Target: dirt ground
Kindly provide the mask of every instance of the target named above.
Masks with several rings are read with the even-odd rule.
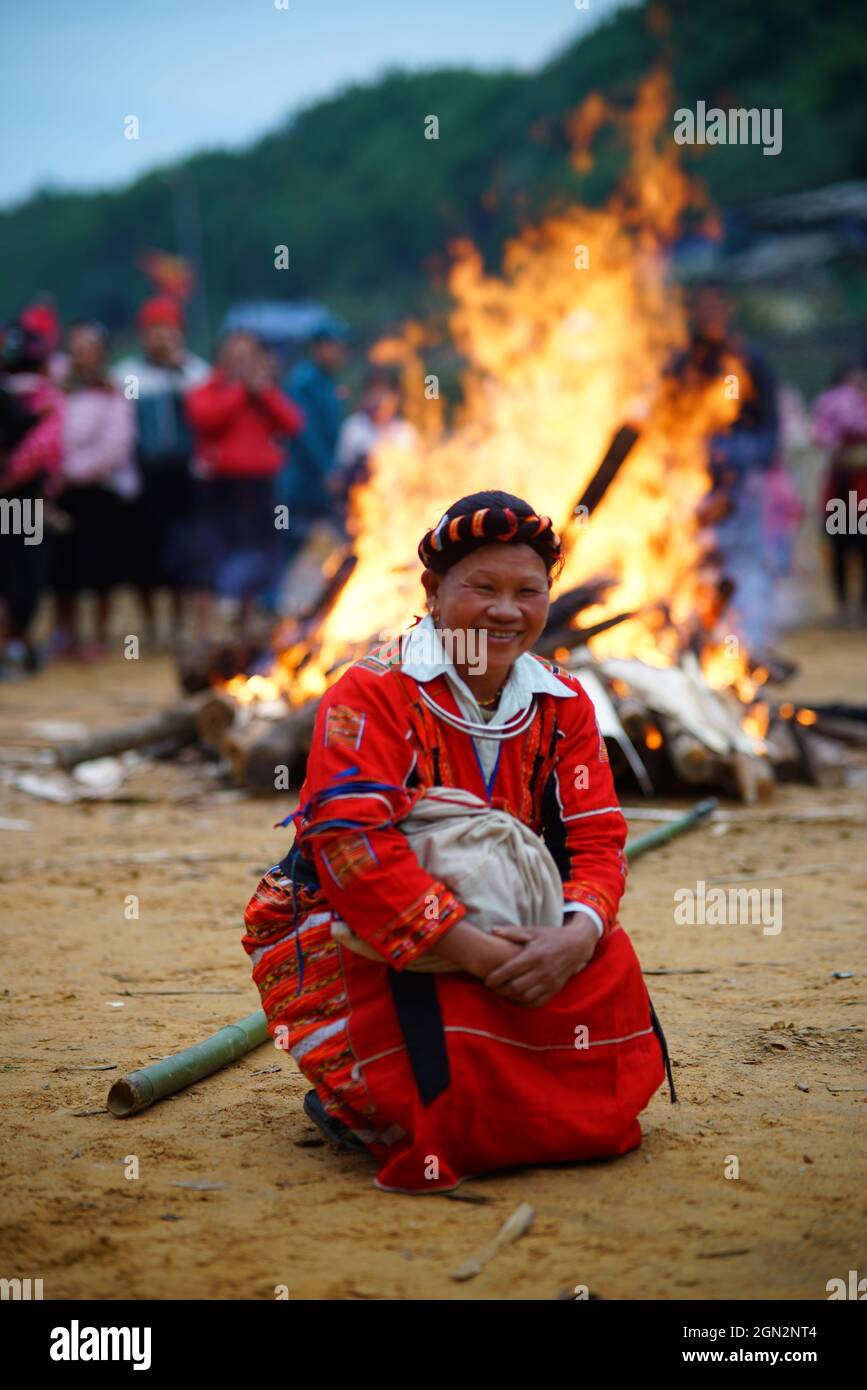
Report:
[[[306,1085],[289,1057],[267,1045],[221,1073],[125,1122],[103,1111],[112,1080],[199,1039],[259,1006],[240,944],[242,910],[261,872],[286,852],[288,832],[272,827],[290,809],[286,799],[254,800],[216,788],[195,762],[135,772],[121,790],[128,800],[54,805],[4,785],[0,813],[30,827],[0,830],[3,899],[2,1086],[5,1119],[0,1174],[0,1275],[43,1278],[45,1298],[273,1298],[279,1284],[299,1299],[553,1299],[582,1284],[602,1298],[825,1299],[827,1280],[867,1266],[864,1166],[867,1083],[864,993],[867,783],[826,791],[784,785],[762,812],[857,808],[811,825],[748,819],[725,830],[706,826],[635,863],[623,910],[673,1053],[679,1106],[660,1090],[645,1113],[643,1148],[615,1161],[495,1175],[463,1185],[483,1201],[387,1195],[373,1189],[370,1161],[321,1145],[300,1107]],[[135,662],[118,659],[88,670],[56,665],[30,682],[0,687],[0,749],[32,740],[31,720],[64,719],[99,728],[159,707],[175,694],[168,658]],[[864,633],[831,633],[816,626],[778,644],[802,664],[791,694],[799,699],[865,699],[867,648]],[[699,879],[783,889],[783,930],[775,937],[754,926],[674,926],[672,894]],[[453,1282],[450,1272],[488,1240],[521,1200],[535,1207],[534,1228],[469,1283]],[[139,919],[127,920],[124,907],[132,893],[139,898]],[[135,1155],[140,1177],[124,1176]]]

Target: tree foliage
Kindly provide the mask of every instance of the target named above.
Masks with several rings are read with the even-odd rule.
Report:
[[[534,73],[483,73],[459,69],[410,74],[392,70],[372,85],[351,87],[302,111],[285,125],[242,152],[209,151],[115,191],[84,194],[43,191],[0,215],[0,254],[5,273],[0,291],[0,318],[12,315],[33,292],[52,291],[65,318],[93,313],[116,329],[128,325],[147,286],[136,259],[147,246],[179,251],[175,188],[194,191],[213,324],[235,299],[246,297],[317,298],[351,314],[364,330],[421,308],[450,240],[469,236],[490,259],[521,223],[572,196],[595,204],[609,193],[623,154],[603,138],[594,167],[579,177],[567,162],[564,116],[595,89],[616,105],[629,104],[639,80],[656,62],[668,62],[674,85],[673,105],[779,106],[783,113],[783,152],[768,158],[755,145],[685,151],[717,202],[732,207],[755,198],[860,176],[867,165],[867,39],[859,0],[838,0],[830,10],[806,0],[670,0],[622,10]],[[290,270],[274,269],[274,247],[289,246]],[[425,117],[439,119],[439,140],[424,139]]]

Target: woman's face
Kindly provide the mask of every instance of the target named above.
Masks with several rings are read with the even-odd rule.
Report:
[[[442,577],[426,570],[422,578],[440,628],[456,631],[476,630],[486,635],[479,638],[481,656],[487,651],[487,670],[504,673],[521,654],[531,649],[541,634],[547,619],[550,583],[544,562],[538,553],[525,544],[507,544],[494,542],[479,549],[456,563]]]
[[[71,331],[68,336],[67,345],[69,364],[72,371],[84,377],[96,377],[103,371],[105,360],[105,347],[102,337],[87,327],[79,327]]]
[[[260,361],[261,355],[259,346],[254,338],[244,332],[236,332],[227,336],[222,342],[219,352],[219,365],[227,375],[233,378],[240,378],[253,371]]]

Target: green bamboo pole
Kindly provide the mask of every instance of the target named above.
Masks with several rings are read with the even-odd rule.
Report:
[[[717,798],[709,798],[700,802],[689,812],[679,819],[639,837],[626,847],[626,857],[630,863],[649,851],[687,831],[708,818],[719,804]]]
[[[108,1099],[108,1109],[115,1117],[124,1118],[140,1112],[156,1102],[216,1072],[268,1040],[268,1033],[264,1013],[259,1010],[233,1024],[226,1026],[202,1042],[120,1079],[111,1088]],[[706,819],[719,803],[714,797],[699,803],[680,819],[640,837],[627,847],[626,856],[630,862],[660,845],[678,836]]]
[[[122,1118],[138,1113],[159,1100],[173,1094],[221,1069],[266,1041],[268,1037],[265,1015],[261,1009],[232,1024],[228,1025],[203,1041],[116,1081],[109,1092],[108,1109],[116,1116]]]

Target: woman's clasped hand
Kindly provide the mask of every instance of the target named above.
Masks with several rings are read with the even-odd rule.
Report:
[[[510,959],[499,965],[483,978],[485,985],[504,997],[526,1008],[537,1008],[546,1005],[576,973],[584,969],[593,957],[598,941],[598,932],[592,920],[578,912],[575,921],[563,926],[500,926],[492,929],[492,934],[521,945],[522,949]]]

